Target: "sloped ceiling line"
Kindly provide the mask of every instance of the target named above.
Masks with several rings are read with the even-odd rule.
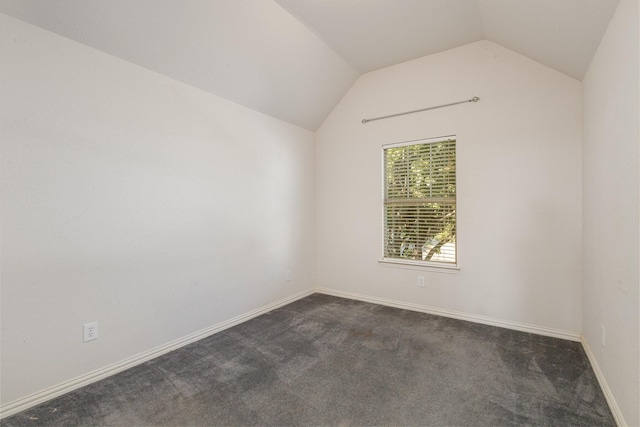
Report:
[[[0,0],[0,12],[279,119],[313,131],[318,127],[358,77],[363,73],[485,39],[497,43],[579,80],[583,77],[616,8],[619,0],[183,0],[179,2],[168,0]]]

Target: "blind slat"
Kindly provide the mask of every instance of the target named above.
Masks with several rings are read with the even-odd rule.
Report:
[[[456,264],[456,176],[455,139],[435,142],[426,142],[388,148],[384,148],[385,182],[384,195],[385,235],[384,256],[388,258],[415,259]]]

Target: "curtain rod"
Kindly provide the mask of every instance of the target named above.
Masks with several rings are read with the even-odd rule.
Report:
[[[479,96],[471,98],[472,99],[457,102],[430,107],[427,108],[410,111],[389,115],[367,119],[363,119],[361,123],[365,124],[372,121],[390,118],[408,114],[410,114],[430,110],[440,108],[451,106],[464,103],[472,102],[476,102],[480,100]]]

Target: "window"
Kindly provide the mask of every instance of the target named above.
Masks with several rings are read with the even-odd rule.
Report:
[[[383,146],[384,170],[384,247],[383,260],[425,265],[455,266],[457,262],[456,253],[456,142],[454,137],[448,137],[389,145]]]

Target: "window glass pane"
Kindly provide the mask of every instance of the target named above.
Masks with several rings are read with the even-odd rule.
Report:
[[[427,142],[384,149],[385,181],[385,192],[384,210],[385,224],[384,257],[456,264],[456,183],[455,140]]]

